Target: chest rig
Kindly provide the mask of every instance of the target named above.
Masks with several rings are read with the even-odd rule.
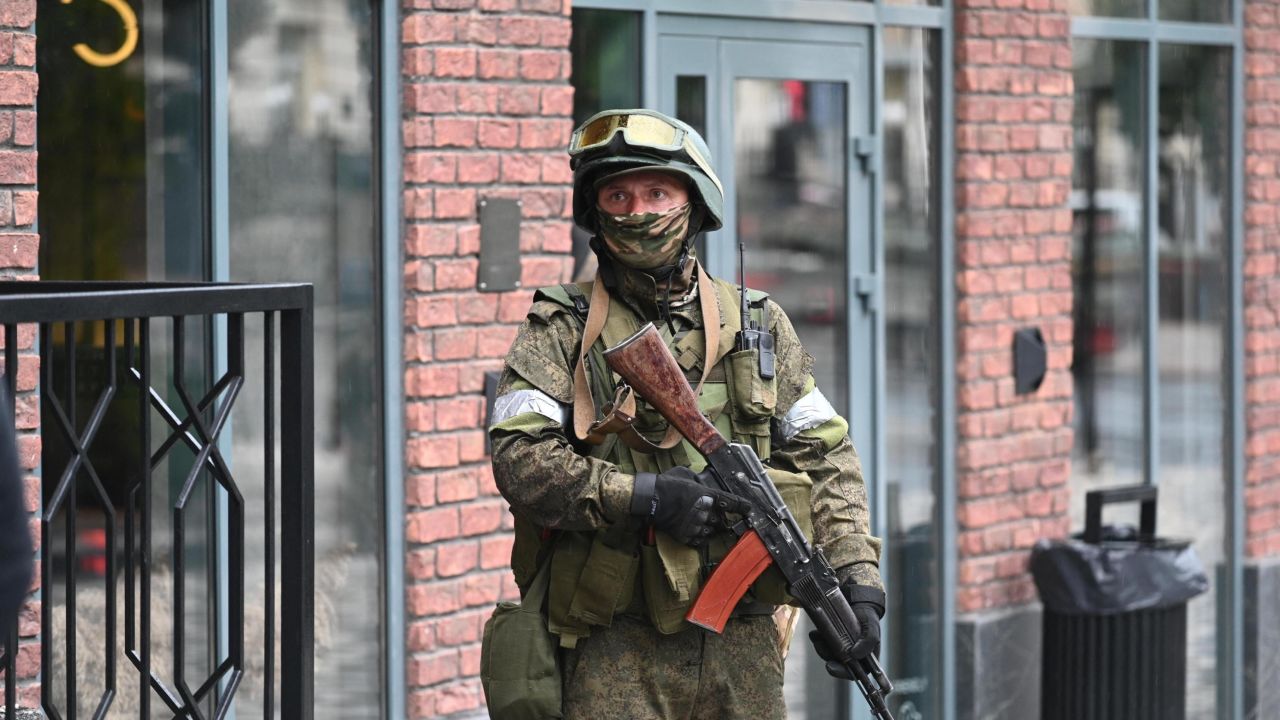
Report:
[[[673,633],[691,627],[683,618],[703,582],[736,540],[728,531],[713,536],[703,548],[690,548],[629,518],[597,532],[542,532],[517,518],[513,565],[519,582],[538,565],[539,551],[552,550],[551,585],[547,603],[549,630],[560,635],[562,646],[572,647],[595,626],[608,626],[617,613],[646,616],[660,632]],[[606,366],[602,352],[637,332],[645,322],[627,305],[604,290],[598,278],[595,283],[567,284],[540,289],[534,300],[552,300],[574,315],[591,346],[581,349],[575,372],[574,430],[565,429],[578,453],[613,462],[623,473],[660,472],[681,465],[700,472],[706,465],[704,458],[648,404],[634,395]],[[734,339],[742,323],[736,312],[719,310],[736,306],[736,287],[710,277],[699,267],[700,322],[677,338],[666,327],[659,331],[695,390],[700,409],[726,438],[751,446],[762,459],[769,458],[771,422],[777,405],[775,378],[761,376],[758,349],[734,351]],[[810,479],[805,475],[770,469],[769,474],[791,510],[810,537]],[[749,597],[766,606],[789,602],[781,575],[772,567],[754,583]],[[750,290],[748,296],[753,323],[764,327],[766,294]]]

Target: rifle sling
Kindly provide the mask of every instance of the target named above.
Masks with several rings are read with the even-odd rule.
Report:
[[[614,433],[631,449],[642,452],[651,453],[672,448],[683,438],[675,426],[669,425],[663,438],[656,445],[633,428],[636,411],[635,393],[627,386],[621,385],[612,402],[605,404],[603,417],[597,420],[597,411],[588,381],[588,353],[600,337],[608,317],[610,297],[598,273],[592,288],[592,295],[580,347],[580,355],[574,371],[574,434],[580,440],[595,445],[602,444],[609,434]],[[700,395],[704,383],[712,370],[719,346],[720,316],[714,285],[702,266],[697,263],[698,293],[704,328],[704,355],[702,375],[694,391],[695,397]]]

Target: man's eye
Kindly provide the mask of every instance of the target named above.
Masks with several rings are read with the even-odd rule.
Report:
[[[666,199],[667,195],[666,191],[661,189],[656,189],[652,191],[652,197],[655,199]]]

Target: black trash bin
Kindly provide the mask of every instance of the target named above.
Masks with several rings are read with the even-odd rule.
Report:
[[[1150,486],[1133,486],[1089,492],[1086,496],[1086,526],[1083,534],[1066,540],[1039,540],[1032,551],[1031,570],[1044,608],[1042,674],[1042,720],[1183,720],[1185,716],[1186,634],[1186,602],[1208,589],[1208,580],[1189,540],[1158,538],[1155,533],[1157,488]],[[1101,515],[1105,504],[1140,502],[1140,528],[1103,526]]]

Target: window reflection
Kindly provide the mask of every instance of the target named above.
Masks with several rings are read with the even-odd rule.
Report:
[[[579,124],[595,113],[609,108],[635,108],[641,106],[641,14],[636,12],[592,9],[573,9],[572,14],[572,82],[574,89],[574,123]]]
[[[746,245],[746,285],[768,292],[787,313],[807,351],[817,359],[812,373],[823,393],[841,413],[848,417],[847,306],[844,294],[847,260],[846,87],[844,83],[742,78],[734,79],[733,136],[738,239]],[[824,668],[805,638],[810,625],[802,618],[787,662],[785,683],[789,716],[801,719],[833,717],[839,702]]]
[[[845,128],[845,85],[841,83],[743,78],[734,81],[734,135],[738,240],[747,246],[747,285],[768,292],[787,312],[808,352],[827,361],[817,363],[813,371],[819,387],[843,415],[848,411],[848,367],[834,359],[847,356],[846,307],[844,293],[847,266]]]
[[[937,632],[937,529],[935,525],[934,406],[937,348],[936,304],[938,236],[936,110],[936,34],[922,29],[884,29],[884,190],[886,385],[884,485],[888,503],[887,556],[891,633],[887,640],[892,663],[888,670],[896,686],[889,705],[897,717],[939,717],[936,656]]]
[[[106,3],[40,1],[37,61],[42,80],[38,94],[40,270],[42,280],[208,280],[205,192],[203,85],[207,49],[202,32],[204,4],[129,1],[139,27],[130,50],[123,16]],[[185,510],[181,545],[175,548],[172,508],[195,456],[180,445],[152,470],[152,644],[173,634],[170,588],[180,546],[187,601],[180,611],[185,634],[185,678],[206,677],[216,665],[213,648],[215,548],[211,518],[215,492],[207,473],[197,478]],[[123,543],[120,522],[128,502],[127,489],[138,465],[137,387],[122,382],[89,452],[117,516],[117,541]],[[83,426],[103,387],[104,365],[111,353],[123,363],[122,327],[114,348],[106,344],[102,329],[81,324],[68,335],[55,334],[50,343],[55,366],[66,367],[69,349],[75,348],[77,371],[75,398],[62,386],[63,402],[76,405],[77,425]],[[103,664],[105,621],[104,606],[106,593],[105,562],[87,562],[77,568],[78,667]],[[77,482],[76,543],[80,557],[101,557],[106,515],[83,470]],[[151,322],[152,385],[171,407],[183,406],[175,390],[172,319]],[[198,398],[210,388],[211,352],[201,318],[186,318],[185,389]],[[53,604],[44,610],[57,619],[65,617],[63,562],[67,548],[60,540],[53,551]],[[60,433],[43,435],[42,464],[64,468],[72,450]],[[76,708],[81,714],[93,713],[103,689],[82,669]],[[137,702],[136,675],[119,666],[115,709]],[[71,716],[64,683],[52,683],[56,708]],[[153,448],[165,440],[168,427],[152,422]],[[65,638],[60,624],[47,642],[61,653]],[[68,513],[54,517],[53,537],[62,538]],[[154,671],[170,689],[174,679],[171,665]]]
[[[1233,0],[1159,0],[1159,19],[1164,20],[1188,21],[1197,22],[1229,22],[1231,18]]]
[[[1144,46],[1140,43],[1078,39],[1074,40],[1076,101],[1074,115],[1075,157],[1071,205],[1073,212],[1073,247],[1075,423],[1071,495],[1072,527],[1083,527],[1085,493],[1103,487],[1144,482],[1144,304],[1143,119]]]
[[[1159,442],[1160,482],[1159,524],[1162,534],[1194,538],[1194,546],[1207,568],[1221,567],[1225,560],[1226,483],[1223,470],[1226,289],[1225,270],[1231,207],[1230,143],[1231,49],[1202,46],[1163,45],[1160,49],[1158,246],[1159,250],[1159,330],[1158,365],[1160,432]],[[1212,591],[1191,600],[1188,610],[1187,717],[1210,717],[1215,707],[1217,572],[1208,572]]]
[[[316,609],[315,695],[318,718],[379,718],[384,684],[382,669],[382,511],[379,289],[375,271],[378,255],[373,202],[372,28],[376,27],[370,4],[333,0],[310,0],[302,4],[265,0],[240,0],[228,6],[231,279],[239,281],[301,281],[314,283]],[[234,418],[235,461],[249,467],[261,464],[264,433],[259,414],[247,412]],[[258,717],[262,707],[250,687],[236,705],[240,717]],[[261,585],[264,559],[259,551],[246,557],[249,578]],[[246,489],[248,513],[261,512],[261,487]],[[262,358],[250,356],[248,373],[261,372]],[[244,397],[246,409],[261,405],[262,397]],[[261,518],[247,517],[247,528],[261,528]],[[261,324],[249,324],[246,332],[262,334]]]
[[[1070,15],[1079,16],[1142,17],[1146,16],[1146,6],[1147,0],[1068,0],[1068,7]]]

